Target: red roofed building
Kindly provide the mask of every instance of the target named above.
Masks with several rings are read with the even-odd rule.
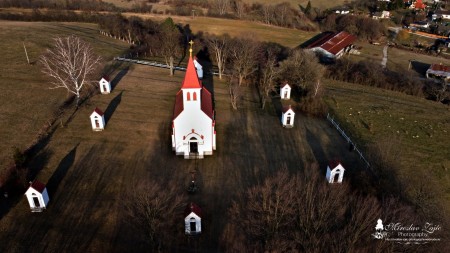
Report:
[[[432,64],[426,72],[426,77],[429,78],[440,79],[445,81],[449,81],[450,79],[450,66],[448,66],[440,64]]]
[[[206,155],[212,155],[216,147],[216,139],[214,113],[212,94],[203,86],[198,77],[192,56],[190,55],[185,76],[180,90],[176,96],[173,116],[172,129],[172,149],[179,155],[183,155],[185,159],[196,158],[202,158]]]
[[[197,235],[201,233],[201,220],[202,212],[199,206],[191,202],[186,208],[184,213],[185,219],[185,234],[188,235]]]
[[[340,57],[345,53],[349,51],[353,47],[353,43],[357,38],[357,37],[348,33],[344,31],[337,33],[327,32],[323,33],[318,36],[305,47],[306,48],[318,53],[328,58],[336,59]]]
[[[37,180],[36,180],[31,183],[29,188],[28,189],[25,193],[26,196],[30,207],[32,212],[39,212],[43,211],[46,207],[49,201],[49,197],[46,188],[45,184],[44,184]]]
[[[95,131],[100,131],[104,130],[105,124],[105,120],[103,110],[102,112],[99,108],[95,108],[90,117],[92,129]]]
[[[340,161],[336,160],[332,160],[327,167],[326,178],[329,183],[342,183],[345,170]]]

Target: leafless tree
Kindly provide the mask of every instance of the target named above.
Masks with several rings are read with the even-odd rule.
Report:
[[[442,80],[440,80],[436,82],[429,83],[427,88],[427,92],[434,97],[437,102],[441,102],[450,97],[449,94],[449,86],[450,84]]]
[[[159,38],[160,54],[163,55],[166,63],[169,67],[171,77],[174,74],[174,63],[175,57],[181,53],[181,44],[183,37],[178,28],[169,16],[161,25],[161,34]]]
[[[177,184],[172,181],[166,185],[162,185],[152,180],[147,180],[144,182],[138,183],[136,187],[131,188],[129,192],[124,196],[124,201],[128,217],[132,224],[141,230],[145,231],[146,237],[151,246],[160,249],[164,246],[165,241],[167,246],[175,234],[177,234],[177,228],[184,227],[176,225],[183,222],[182,211],[187,202],[187,198],[185,194],[180,194],[180,190]]]
[[[261,73],[261,78],[258,84],[260,91],[261,95],[262,109],[264,109],[267,101],[269,97],[270,92],[274,90],[274,81],[277,76],[278,72],[276,56],[274,52],[273,51],[269,49],[267,53],[267,57],[266,61],[262,64]]]
[[[238,101],[240,97],[241,93],[241,88],[236,82],[236,77],[233,75],[229,75],[227,78],[227,84],[229,89],[230,101],[231,104],[233,109],[236,110],[238,109]]]
[[[207,44],[212,50],[214,53],[214,58],[215,58],[218,69],[219,75],[219,79],[222,79],[224,71],[225,71],[225,67],[228,57],[229,59],[230,49],[229,51],[230,45],[229,45],[231,38],[226,34],[218,36],[214,35],[210,35],[206,36],[206,40]]]
[[[63,38],[59,37],[54,39],[55,43],[53,49],[47,49],[45,54],[39,59],[43,66],[42,72],[44,73],[53,79],[50,89],[63,88],[67,89],[67,91],[75,95],[77,99],[77,107],[78,105],[83,87],[94,84],[94,81],[90,79],[95,72],[101,58],[95,54],[92,47],[88,43],[73,35]]]
[[[260,43],[252,38],[246,37],[241,37],[233,40],[233,42],[230,48],[230,53],[232,68],[231,66],[232,71],[238,79],[238,85],[241,86],[246,78],[247,78],[257,70],[257,54],[260,48]]]
[[[236,16],[240,19],[242,19],[244,17],[246,9],[245,3],[241,0],[236,0],[232,2],[234,3],[233,4],[234,10],[236,14]]]
[[[214,6],[218,11],[220,15],[225,15],[228,10],[229,10],[230,4],[230,0],[214,0]]]
[[[280,63],[280,78],[285,79],[290,83],[303,89],[307,89],[312,86],[317,85],[317,81],[320,81],[324,73],[324,68],[318,61],[317,57],[311,52],[300,50],[295,50],[289,58],[284,61]]]

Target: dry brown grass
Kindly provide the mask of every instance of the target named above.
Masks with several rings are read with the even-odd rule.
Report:
[[[106,60],[126,49],[126,45],[119,42],[108,40],[98,34],[96,25],[88,24],[64,23],[40,23],[0,21],[0,38],[2,61],[0,61],[0,99],[1,103],[0,124],[3,128],[0,132],[0,150],[0,170],[4,169],[11,157],[13,146],[24,148],[32,142],[39,130],[51,116],[52,112],[65,100],[66,91],[62,89],[58,90],[49,90],[46,77],[40,71],[40,65],[36,63],[45,48],[51,46],[53,37],[75,34],[89,42],[96,42],[94,46],[96,53],[102,55]],[[22,42],[25,42],[32,65],[27,64]]]
[[[138,180],[154,179],[161,183],[172,178],[186,187],[190,179],[190,172],[196,169],[195,162],[176,157],[170,147],[170,126],[175,95],[179,89],[184,72],[177,72],[175,77],[169,77],[168,70],[135,65],[128,71],[121,72],[124,76],[110,95],[97,95],[81,108],[68,126],[57,129],[50,142],[36,157],[31,166],[43,168],[37,177],[44,182],[55,182],[54,175],[61,175],[56,191],[52,193],[49,207],[43,214],[30,216],[25,198],[0,221],[0,252],[36,250],[67,251],[75,248],[80,251],[119,252],[144,250],[135,232],[122,218],[123,207],[120,199],[124,191],[133,187]],[[348,170],[349,175],[362,169],[356,155],[347,151],[346,143],[325,121],[297,115],[294,129],[283,129],[272,105],[265,111],[261,110],[256,90],[245,88],[244,97],[240,102],[241,109],[237,112],[231,109],[225,84],[214,79],[217,117],[218,148],[214,155],[198,162],[197,178],[202,191],[189,199],[196,201],[204,210],[204,232],[198,245],[202,250],[217,251],[220,237],[224,229],[227,209],[233,196],[247,187],[261,181],[285,165],[292,171],[302,170],[312,161],[318,160],[323,168],[329,159],[340,158]],[[90,128],[89,115],[96,106],[110,113],[105,132],[93,132]],[[181,238],[178,242],[181,249],[186,249],[187,242]],[[180,229],[184,229],[180,213]]]

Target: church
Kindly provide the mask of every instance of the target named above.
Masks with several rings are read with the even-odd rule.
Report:
[[[188,62],[185,76],[181,88],[176,95],[175,104],[173,113],[172,130],[172,148],[177,155],[183,155],[185,159],[189,159],[204,158],[204,155],[212,155],[214,150],[216,150],[216,136],[213,104],[211,92],[206,89],[202,84],[197,72],[201,70],[198,62],[193,60],[192,55],[192,41],[191,43],[190,56]]]

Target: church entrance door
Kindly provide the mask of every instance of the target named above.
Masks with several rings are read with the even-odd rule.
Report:
[[[189,143],[189,152],[192,153],[198,153],[198,143],[196,139],[194,138],[189,139],[192,140]]]

